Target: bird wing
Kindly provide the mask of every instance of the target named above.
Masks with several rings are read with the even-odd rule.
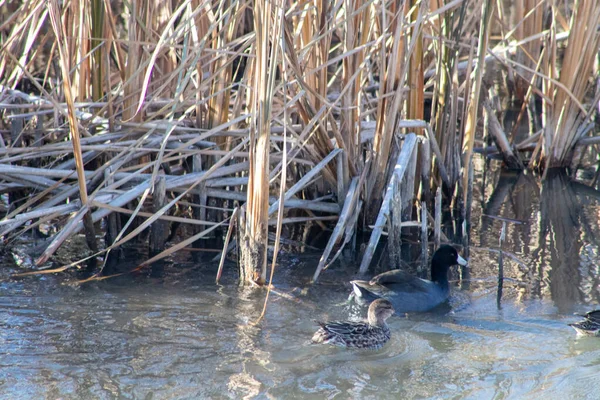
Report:
[[[406,272],[399,269],[394,269],[396,270],[391,270],[377,275],[371,279],[370,284],[379,284],[383,285],[387,283],[402,283],[415,277]]]
[[[600,323],[600,308],[599,310],[595,310],[587,312],[583,317],[591,321]]]
[[[418,293],[421,292],[429,292],[437,286],[433,282],[419,278],[401,270],[392,270],[375,276],[370,282],[371,285],[377,285],[382,286],[389,290],[396,292]]]
[[[348,337],[355,335],[363,335],[369,331],[369,325],[365,323],[361,323],[343,322],[335,321],[333,322],[323,323],[319,323],[324,330],[332,334],[337,335]]]

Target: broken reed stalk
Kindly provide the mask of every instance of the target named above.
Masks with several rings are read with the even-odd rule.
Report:
[[[230,222],[224,243],[219,262],[219,264],[215,280],[215,283],[218,284],[221,277],[227,253],[229,250],[229,245],[232,234],[234,227],[237,224],[239,231],[239,220],[238,216],[240,209],[239,207],[236,207],[231,215]]]
[[[279,42],[283,22],[278,18],[274,18],[275,5],[271,1],[261,0],[256,0],[253,13],[256,40],[255,44],[256,52],[256,58],[253,65],[253,92],[251,105],[250,144],[250,152],[249,157],[250,165],[245,220],[240,224],[242,229],[241,256],[241,283],[248,285],[253,282],[262,285],[266,282],[268,231],[270,132],[273,100],[275,95],[275,82],[278,66]]]
[[[420,190],[419,195],[420,200],[424,201],[428,204],[431,200],[431,169],[432,165],[431,156],[431,148],[430,141],[426,135],[422,135],[420,143],[420,150],[419,152],[421,161],[420,164],[420,172],[421,174],[420,181],[418,180]]]
[[[149,252],[152,256],[157,254],[164,250],[168,234],[169,225],[167,221],[159,219],[152,224],[149,239]],[[154,187],[152,200],[154,212],[157,212],[166,205],[166,180],[163,174],[157,176],[157,181]]]
[[[513,151],[506,137],[501,125],[492,108],[489,100],[485,99],[483,103],[484,115],[484,129],[487,129],[501,153],[506,166],[510,169],[522,170],[524,167],[517,155]]]
[[[95,235],[95,231],[88,204],[87,188],[81,149],[78,121],[75,116],[75,112],[70,75],[69,51],[66,41],[67,36],[64,30],[65,26],[61,21],[61,14],[59,5],[57,0],[50,0],[48,3],[48,10],[53,30],[56,37],[56,41],[59,52],[59,62],[63,80],[63,87],[65,99],[67,106],[67,114],[69,123],[70,135],[73,147],[73,153],[76,164],[76,168],[79,186],[79,193],[83,208],[87,210],[83,216],[83,222],[85,229],[85,235],[88,246],[93,252],[97,252],[97,245]]]
[[[358,185],[359,179],[356,177],[351,180],[344,203],[344,207],[341,212],[338,221],[322,254],[313,277],[312,281],[316,282],[321,272],[325,266],[334,247],[341,239],[343,233],[346,227],[346,224],[352,221],[351,217],[355,211],[356,203],[359,197],[360,191],[360,185]]]
[[[401,235],[403,211],[403,186],[407,186],[397,178],[392,180],[393,184],[393,193],[390,201],[389,214],[387,219],[388,231],[388,247],[389,251],[388,256],[391,269],[400,269],[402,266],[402,256],[401,252],[402,240]],[[408,168],[404,175],[410,174]]]
[[[351,181],[346,193],[342,211],[341,211],[336,225],[322,254],[313,277],[313,283],[317,281],[322,270],[332,263],[339,255],[345,246],[355,237],[354,233],[357,227],[358,219],[363,203],[360,199],[360,195],[364,190],[366,179],[369,173],[372,159],[368,158],[360,177],[354,177]],[[336,245],[340,242],[343,233],[344,235],[344,242],[340,245],[337,253],[329,260],[330,255]]]
[[[413,159],[413,152],[418,149],[417,142],[417,138],[415,134],[407,134],[405,138],[404,142],[393,171],[393,174],[387,187],[380,210],[378,214],[374,229],[371,235],[369,242],[362,259],[359,270],[361,274],[366,273],[368,269],[373,256],[384,226],[388,217],[391,201],[394,191],[395,181],[402,182],[409,166],[409,162]]]

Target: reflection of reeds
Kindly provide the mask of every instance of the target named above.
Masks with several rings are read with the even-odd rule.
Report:
[[[581,277],[578,270],[579,257],[582,247],[582,243],[579,236],[580,216],[582,209],[567,176],[562,173],[556,174],[550,173],[542,186],[540,206],[540,231],[538,251],[548,255],[539,261],[544,268],[554,301],[559,307],[583,300],[579,291]]]

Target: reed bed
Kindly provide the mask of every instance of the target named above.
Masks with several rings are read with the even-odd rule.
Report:
[[[367,270],[384,227],[398,241],[404,225],[419,225],[425,243],[429,226],[438,226],[441,203],[469,208],[473,153],[481,150],[484,130],[497,144],[484,148],[486,155],[500,151],[509,167],[543,169],[566,166],[576,169],[583,156],[595,152],[594,117],[600,97],[592,78],[600,43],[600,6],[595,2],[571,1],[558,8],[547,1],[357,1],[326,2],[194,0],[155,2],[25,0],[0,3],[0,100],[1,114],[0,184],[3,212],[0,233],[6,245],[41,230],[48,235],[34,263],[41,268],[70,236],[85,232],[91,257],[107,254],[151,229],[150,252],[146,265],[183,249],[202,246],[206,238],[228,234],[222,257],[226,257],[230,239],[241,247],[241,278],[246,284],[266,284],[270,225],[276,227],[278,244],[283,224],[309,222],[333,231],[313,279],[347,247],[353,245],[357,230],[374,230],[361,259],[361,271]],[[531,127],[528,138],[502,131],[497,98],[522,104],[519,120],[527,114]],[[509,91],[490,83],[490,69],[505,79]],[[107,235],[104,243],[97,243],[98,228]],[[542,100],[542,118],[537,117],[536,100]],[[240,233],[234,239],[230,232],[235,225]],[[175,225],[186,226],[177,235]],[[484,114],[486,129],[480,127]]]

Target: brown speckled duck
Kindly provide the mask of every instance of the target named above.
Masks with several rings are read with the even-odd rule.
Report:
[[[318,322],[321,327],[312,337],[312,342],[317,343],[332,344],[343,347],[352,348],[380,349],[390,338],[391,333],[386,321],[395,311],[392,305],[388,300],[382,299],[378,299],[371,303],[368,310],[368,322],[359,323],[353,322],[332,322],[326,323]]]
[[[577,333],[578,335],[587,336],[600,336],[600,310],[595,310],[588,312],[584,315],[579,315],[585,319],[576,323],[569,324]]]

